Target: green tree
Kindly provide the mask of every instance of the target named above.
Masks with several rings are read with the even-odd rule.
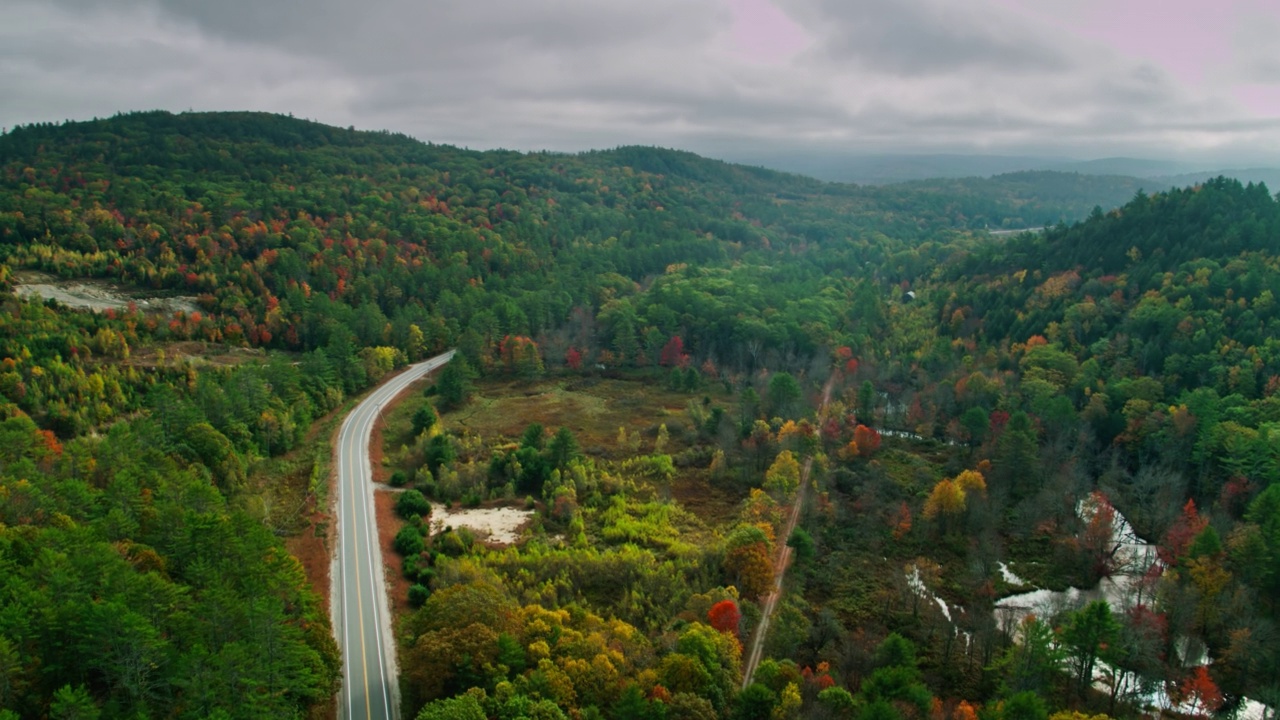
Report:
[[[885,638],[875,649],[874,658],[877,667],[905,667],[913,669],[917,667],[916,651],[914,643],[895,632]]]
[[[1026,615],[1019,624],[1015,641],[994,664],[993,669],[1001,673],[1004,692],[1014,694],[1028,691],[1043,692],[1048,690],[1053,679],[1061,669],[1066,659],[1066,651],[1059,645],[1051,627],[1034,615]]]
[[[437,387],[442,407],[447,410],[455,409],[464,405],[469,399],[473,391],[474,372],[460,352],[441,369]]]
[[[395,509],[400,516],[407,519],[417,516],[424,518],[429,518],[431,514],[431,504],[418,490],[410,489],[400,492],[396,500]]]
[[[1068,646],[1076,678],[1076,689],[1082,698],[1093,683],[1093,671],[1100,654],[1107,648],[1115,645],[1121,627],[1111,613],[1109,604],[1104,600],[1095,600],[1079,610],[1072,613],[1068,616],[1061,640]]]
[[[424,550],[424,543],[422,535],[418,528],[412,525],[404,525],[397,533],[394,539],[393,544],[394,549],[401,555],[407,557],[419,554]]]
[[[11,642],[5,637],[0,634],[0,707],[15,707],[17,697],[25,688],[24,674],[19,655]]]
[[[1048,712],[1044,700],[1036,693],[1027,691],[1015,694],[1003,702],[1000,707],[1001,711],[1000,720],[1047,720]]]
[[[49,711],[50,720],[97,720],[100,716],[101,712],[86,688],[82,685],[65,685],[54,692]]]
[[[793,532],[787,542],[787,545],[795,551],[796,557],[798,562],[803,563],[813,560],[816,555],[816,547],[812,536],[802,528],[797,527]]]
[[[556,432],[548,444],[547,449],[549,460],[556,469],[563,470],[568,467],[569,463],[580,456],[579,445],[573,433],[569,428],[562,426]]]
[[[870,381],[866,379],[859,388],[857,412],[859,420],[865,424],[874,425],[875,411],[878,397],[874,387]]]
[[[989,413],[981,407],[971,407],[961,416],[960,421],[968,435],[970,446],[979,446],[985,441],[989,426]]]
[[[819,692],[817,698],[819,705],[825,708],[830,717],[840,720],[851,720],[855,707],[854,697],[842,687],[834,686],[825,689]]]
[[[431,472],[435,473],[442,467],[446,467],[452,464],[457,457],[457,451],[451,439],[447,435],[441,434],[432,437],[427,441],[424,454],[427,467]]]
[[[793,417],[798,410],[802,392],[799,384],[791,374],[786,372],[777,372],[770,378],[767,392],[768,412],[771,417]]]
[[[1269,592],[1272,608],[1276,608],[1277,598],[1280,594],[1280,482],[1272,484],[1252,501],[1246,514],[1246,520],[1257,526],[1263,545],[1266,549],[1266,553],[1254,553],[1261,566],[1260,571],[1253,572],[1254,577],[1260,577],[1260,586]]]
[[[413,435],[418,436],[434,427],[437,423],[439,419],[434,407],[429,403],[425,403],[414,414],[412,420]]]
[[[742,690],[735,699],[732,719],[737,720],[770,720],[773,711],[778,702],[778,696],[771,690],[760,683],[752,683]]]
[[[432,701],[422,708],[416,717],[417,720],[488,720],[481,703],[472,694],[462,696]]]
[[[521,436],[520,445],[521,448],[529,448],[540,451],[544,449],[546,442],[546,433],[543,425],[535,422],[528,425]]]
[[[1038,483],[1039,452],[1037,435],[1029,417],[1024,411],[1017,411],[1011,415],[998,441],[993,464],[993,486],[1017,500],[1026,497],[1037,489]]]

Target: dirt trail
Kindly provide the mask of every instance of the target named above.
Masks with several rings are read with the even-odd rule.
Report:
[[[800,484],[783,533],[780,537],[781,542],[775,562],[773,589],[764,599],[761,618],[754,632],[749,654],[743,673],[743,685],[744,690],[753,680],[754,674],[762,658],[764,640],[767,634],[772,615],[782,594],[784,577],[792,555],[792,548],[786,543],[797,526],[805,501],[813,459],[809,457],[802,467]],[[828,402],[839,375],[839,370],[833,372],[824,387],[818,415],[820,417]]]

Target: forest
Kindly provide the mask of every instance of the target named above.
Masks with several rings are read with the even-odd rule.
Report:
[[[460,354],[387,420],[385,468],[398,516],[391,564],[404,718],[620,720],[1067,720],[1148,716],[1272,718],[1280,700],[1280,203],[1266,187],[1223,178],[1150,195],[1114,178],[1044,173],[870,187],[835,184],[656,148],[626,147],[580,154],[479,152],[266,114],[141,112],[88,122],[20,126],[0,141],[0,718],[331,717],[341,662],[323,595],[289,544],[326,526],[331,425],[361,393],[401,366],[456,346]],[[198,311],[155,312],[141,302],[95,313],[16,294],[24,272],[109,283],[142,297],[193,296]],[[431,528],[445,512],[503,506],[529,514],[519,542],[500,544],[464,527]],[[1020,597],[1099,585],[1116,589],[1028,608]],[[775,575],[786,580],[765,635],[755,637]],[[1129,202],[1103,209],[1089,199],[1120,190]],[[994,236],[987,229],[1042,227],[1044,232]]]

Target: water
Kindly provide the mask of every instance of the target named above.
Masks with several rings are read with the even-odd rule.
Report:
[[[1105,599],[1115,612],[1124,612],[1138,604],[1151,601],[1150,588],[1144,581],[1157,561],[1156,546],[1146,542],[1136,535],[1131,525],[1119,511],[1115,511],[1111,543],[1115,549],[1116,569],[1112,576],[1105,577],[1093,588],[1069,588],[1063,591],[1038,589],[1006,597],[996,603],[997,622],[1003,630],[1010,633],[1027,613],[1048,618],[1065,610],[1075,610],[1094,600]],[[1141,703],[1158,710],[1197,716],[1197,709],[1188,704],[1175,702],[1162,683],[1155,683],[1151,690],[1139,696]],[[1188,638],[1181,638],[1176,643],[1183,667],[1189,669],[1209,662],[1201,642]],[[1259,702],[1244,698],[1236,720],[1265,720],[1276,717],[1272,710]],[[1103,692],[1111,692],[1103,678],[1115,675],[1112,668],[1100,662],[1095,675],[1094,687]],[[1087,523],[1094,511],[1090,502],[1083,502],[1076,510]],[[1007,583],[1025,584],[1001,563],[1000,568]]]

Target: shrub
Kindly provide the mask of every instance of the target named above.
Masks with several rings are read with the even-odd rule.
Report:
[[[404,526],[397,534],[393,542],[394,549],[403,556],[413,556],[423,551],[424,547],[424,543],[422,535],[418,529],[412,526]]]
[[[395,509],[398,515],[406,519],[414,515],[419,515],[424,517],[431,517],[431,506],[423,494],[416,490],[411,489],[402,492],[396,500]]]
[[[408,595],[408,599],[411,606],[415,608],[421,607],[430,596],[430,591],[424,584],[414,584],[409,588]]]

